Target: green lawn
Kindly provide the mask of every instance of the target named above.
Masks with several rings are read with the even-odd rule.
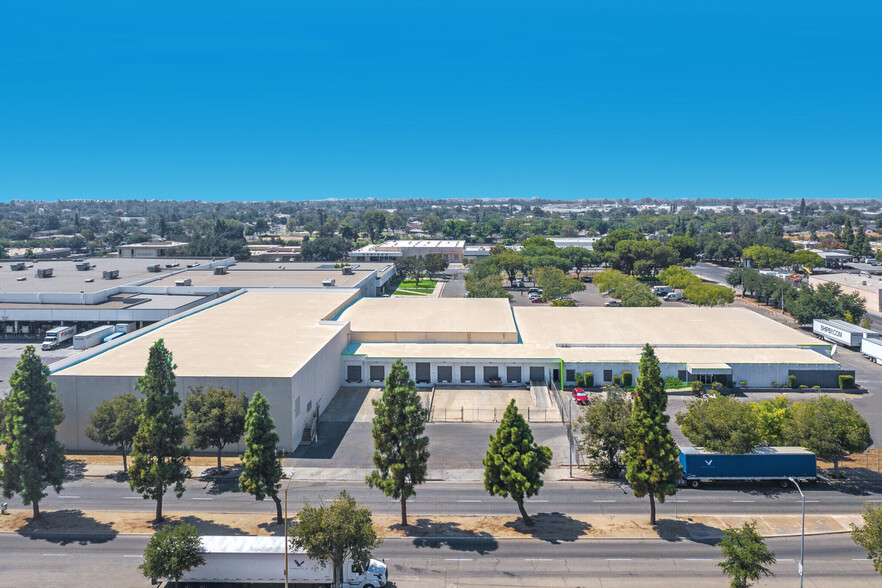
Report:
[[[431,293],[436,286],[437,280],[425,279],[421,279],[419,282],[419,287],[417,287],[416,282],[412,279],[401,280],[396,289],[403,289],[417,291],[427,293]]]

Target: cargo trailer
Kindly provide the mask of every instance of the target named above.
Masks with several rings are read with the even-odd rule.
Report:
[[[106,337],[114,332],[114,325],[105,325],[82,333],[76,334],[73,339],[73,349],[87,349],[93,347],[102,343]]]
[[[799,480],[815,480],[817,476],[815,454],[801,447],[757,447],[749,454],[726,454],[710,452],[698,447],[681,447],[679,460],[683,471],[683,479],[686,484],[697,489],[702,482],[719,481],[739,481],[764,480],[781,482],[782,486],[786,486],[790,477]]]
[[[861,345],[863,339],[879,338],[879,334],[875,332],[841,320],[823,319],[813,319],[813,333],[818,336],[830,342],[846,346],[851,348],[860,349]]]

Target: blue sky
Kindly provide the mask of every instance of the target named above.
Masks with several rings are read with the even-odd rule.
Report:
[[[0,199],[118,198],[291,200],[342,197],[882,197],[882,2],[870,1],[764,0],[760,1],[462,2],[291,0],[276,2],[185,1],[67,2],[3,0],[0,9]]]

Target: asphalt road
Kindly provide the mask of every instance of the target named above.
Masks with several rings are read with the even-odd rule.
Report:
[[[713,544],[689,541],[643,540],[585,540],[555,543],[545,541],[490,539],[388,539],[374,556],[385,560],[390,567],[390,584],[400,588],[420,586],[641,586],[681,586],[687,583],[705,586],[725,586],[726,582],[717,566],[720,556],[719,548]],[[0,536],[0,586],[22,588],[52,586],[60,588],[90,586],[141,587],[150,585],[137,570],[148,537],[143,535],[121,535],[110,541],[75,541],[59,538],[32,538],[3,532]],[[805,577],[807,586],[879,586],[879,577],[861,549],[855,546],[845,534],[806,538]],[[794,585],[798,580],[799,538],[770,539],[768,545],[775,553],[778,561],[772,568],[776,578],[763,581],[762,585]]]
[[[707,484],[699,489],[684,488],[659,508],[660,516],[674,517],[675,511],[681,516],[708,514],[799,514],[800,497],[794,488],[782,489],[773,483]],[[648,514],[647,499],[636,499],[624,483],[581,482],[547,482],[537,497],[526,501],[528,512],[607,515],[612,514]],[[434,515],[517,515],[517,508],[511,499],[490,496],[480,483],[428,482],[418,487],[416,496],[408,502],[408,514],[416,517]],[[85,478],[67,483],[60,494],[51,493],[40,502],[42,511],[67,509],[153,512],[156,503],[144,499],[130,490],[127,483],[97,478]],[[178,512],[205,513],[273,513],[272,501],[257,502],[250,495],[238,491],[234,479],[217,483],[190,479],[181,500],[170,494],[164,499],[164,511],[169,514]],[[882,502],[882,485],[877,480],[863,487],[843,483],[844,491],[838,491],[823,482],[804,485],[808,514],[857,514],[866,502]],[[376,514],[397,514],[400,508],[398,501],[387,498],[379,491],[357,483],[309,481],[299,482],[295,478],[290,485],[289,504],[300,505],[305,498],[315,503],[332,498],[345,489]],[[8,500],[10,509],[25,509],[17,496]]]

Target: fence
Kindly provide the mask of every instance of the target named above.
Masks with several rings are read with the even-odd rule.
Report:
[[[430,422],[436,423],[445,422],[500,422],[505,412],[505,407],[461,407],[459,408],[434,408],[430,415]],[[528,422],[546,423],[559,422],[560,416],[557,408],[542,408],[528,407],[523,414]]]
[[[557,387],[556,383],[552,380],[550,384],[549,389],[553,402],[557,405],[560,420],[566,429],[571,461],[571,470],[573,465],[580,466],[583,462],[582,456],[571,426],[571,420],[575,420],[578,416],[578,412],[574,411],[573,403],[571,398],[562,396],[561,392]]]

